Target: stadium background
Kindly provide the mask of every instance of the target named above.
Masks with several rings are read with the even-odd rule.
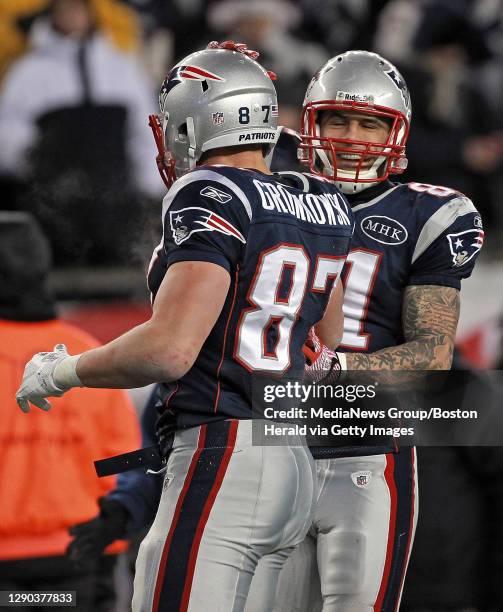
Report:
[[[193,50],[215,39],[241,39],[260,52],[263,64],[277,73],[281,124],[298,128],[298,110],[310,75],[331,56],[351,48],[377,51],[399,66],[412,92],[413,116],[408,150],[409,168],[400,180],[445,185],[462,191],[473,199],[484,220],[487,241],[472,278],[463,284],[458,346],[463,356],[472,367],[501,369],[503,358],[503,212],[500,201],[503,190],[503,0],[213,0],[2,0],[0,7],[0,193],[2,209],[32,211],[47,232],[55,255],[51,284],[59,302],[61,316],[107,342],[149,315],[145,276],[152,249],[160,237],[160,205],[165,189],[155,170],[155,150],[147,124],[147,113],[156,111],[156,89],[170,66]],[[467,527],[454,526],[445,534],[445,520],[431,526],[435,541],[421,542],[421,522],[415,549],[429,547],[432,554],[450,538],[462,538],[469,558],[458,572],[454,552],[437,555],[453,565],[433,589],[413,556],[411,573],[417,585],[406,598],[407,609],[439,610],[452,604],[446,593],[466,589],[466,609],[503,610],[503,599],[496,584],[503,571],[502,552],[487,553],[503,547],[502,530],[491,513],[503,502],[503,468],[492,472],[488,486],[477,486],[488,476],[467,462],[465,476],[451,494],[474,494]],[[42,23],[57,6],[66,4],[70,13],[81,3],[89,7],[92,31],[107,40],[108,50],[97,64],[84,51],[91,37],[67,36],[78,45],[77,57],[67,72],[69,81],[79,83],[76,96],[66,96],[65,82],[54,83],[55,96],[26,80],[29,62],[36,63],[55,43],[43,38]],[[66,49],[54,47],[56,61],[65,62]],[[12,107],[20,109],[19,126],[9,118]],[[430,587],[432,602],[415,593]],[[103,81],[114,84],[114,92],[94,85]]]

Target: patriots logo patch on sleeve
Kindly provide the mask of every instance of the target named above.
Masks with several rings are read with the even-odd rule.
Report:
[[[228,221],[219,215],[207,209],[200,207],[189,207],[175,211],[170,211],[170,225],[174,241],[177,246],[183,243],[193,234],[197,232],[211,232],[216,231],[228,236],[232,236],[246,244],[245,236]]]
[[[469,261],[479,252],[483,245],[484,233],[481,229],[470,229],[464,231],[447,235],[447,238],[454,266],[459,267],[465,264]]]

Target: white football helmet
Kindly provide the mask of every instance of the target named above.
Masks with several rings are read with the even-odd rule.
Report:
[[[150,116],[150,123],[160,152],[157,160],[161,175],[168,187],[174,180],[195,167],[203,153],[212,149],[257,144],[274,146],[279,135],[277,128],[278,109],[276,92],[272,80],[276,76],[266,71],[256,60],[258,53],[246,49],[245,45],[229,41],[221,44],[211,42],[207,49],[193,53],[182,60],[174,67],[164,81],[159,94],[160,117]]]
[[[356,193],[388,178],[390,173],[402,173],[406,168],[405,145],[408,137],[411,115],[411,104],[409,92],[404,79],[392,64],[377,54],[365,51],[348,51],[329,60],[312,79],[306,91],[301,122],[300,160],[309,166],[312,172],[334,180],[340,189],[347,194]],[[320,137],[320,111],[355,111],[384,118],[390,125],[390,131],[386,142],[381,144],[351,139]],[[351,148],[351,153],[358,161],[354,170],[346,170],[337,167],[337,156],[348,151],[348,144]],[[376,157],[370,168],[364,168],[364,161],[370,157]]]

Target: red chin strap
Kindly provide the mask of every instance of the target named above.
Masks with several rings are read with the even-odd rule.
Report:
[[[175,166],[175,161],[171,153],[165,150],[163,132],[161,124],[157,115],[151,114],[153,115],[149,115],[149,125],[152,131],[158,152],[156,159],[157,166],[162,179],[167,188],[169,189],[176,179]]]

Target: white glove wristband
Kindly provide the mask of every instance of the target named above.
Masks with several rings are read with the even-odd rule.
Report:
[[[63,390],[67,390],[73,387],[83,387],[83,385],[76,373],[76,367],[81,355],[79,354],[70,356],[60,361],[56,366],[53,373],[53,379],[56,386]]]

